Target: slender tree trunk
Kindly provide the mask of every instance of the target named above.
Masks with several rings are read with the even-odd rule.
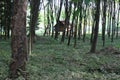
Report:
[[[63,0],[61,0],[60,3],[60,9],[59,9],[56,21],[58,24],[59,20],[61,13],[62,8]],[[55,31],[55,39],[59,38],[58,37],[58,31]]]
[[[109,29],[108,34],[108,38],[110,38],[112,33],[112,26],[113,20],[112,18],[113,14],[112,16],[113,11],[112,7],[113,9],[112,2],[111,0],[110,2],[110,18]]]
[[[85,12],[84,16],[84,20],[83,33],[83,42],[85,42],[86,32],[87,20],[87,13],[86,15],[87,10],[87,6],[86,4],[86,9],[84,10]]]
[[[112,29],[111,42],[115,41],[113,40],[115,33],[115,0],[113,1],[114,3],[114,8],[112,18]]]
[[[2,12],[2,18],[1,16],[2,20],[1,23],[2,21],[2,30],[3,28],[2,33],[2,38],[5,39],[6,39],[6,31],[7,27],[6,22],[7,24],[7,19],[6,10],[7,12],[6,7],[6,1],[3,1],[2,5],[3,7],[1,8],[3,8],[1,12]]]
[[[28,45],[29,43],[29,54],[31,54],[32,49],[32,45],[34,41],[35,43],[35,28],[37,25],[38,18],[38,14],[39,10],[40,0],[31,0],[30,5],[31,3],[31,10],[30,14],[31,12],[30,19],[30,30],[29,41]]]
[[[5,0],[4,3],[4,17],[5,15],[4,20],[4,27],[5,37],[4,35],[5,39],[9,38],[9,34],[10,26],[11,12],[11,1],[9,0]]]
[[[68,4],[68,0],[66,0],[65,3],[65,27],[66,27],[64,31],[63,31],[61,40],[62,44],[64,42],[65,34],[66,29],[67,28],[67,36],[68,34],[69,21],[69,17]]]
[[[31,0],[31,14],[30,25],[30,29],[31,39],[34,43],[35,39],[35,28],[37,25],[38,18],[38,14],[39,10],[40,0]]]
[[[75,26],[74,39],[74,49],[76,47],[77,41],[77,28],[78,24],[77,26],[78,22],[78,16],[76,16],[75,20],[76,24],[75,22]]]
[[[88,8],[88,20],[87,18],[88,24],[88,34],[92,33],[91,32],[90,29],[91,31],[91,10],[92,9]],[[89,7],[90,7],[90,6],[89,5]]]
[[[59,9],[57,17],[56,22],[58,22],[60,17],[62,8],[63,0],[60,0],[60,9]]]
[[[110,38],[110,34],[111,30],[110,32],[111,28],[111,10],[110,3],[109,1],[109,5],[108,16],[108,20],[107,24],[108,22],[107,28],[107,32],[108,38]]]
[[[5,9],[5,3],[6,5],[5,0],[1,0],[0,3],[0,25],[1,31],[0,32],[1,32],[0,36],[2,40],[4,37],[3,33],[4,35],[4,30],[5,24],[4,26],[5,22],[5,11],[4,13]],[[1,15],[1,13],[2,13],[2,14]]]
[[[50,21],[50,15],[49,17],[50,13],[50,1],[47,7],[47,24],[48,34],[50,37],[50,29],[51,28]]]
[[[69,20],[68,7],[68,0],[66,0],[65,3],[65,27],[66,27],[65,29],[62,34],[61,42],[63,43],[64,41],[66,28],[68,29],[67,27],[70,27],[69,26]],[[68,35],[68,31],[67,29],[67,33]]]
[[[54,34],[54,25],[53,27],[54,23],[54,18],[53,11],[54,7],[53,9],[54,1],[52,1],[51,5],[50,3],[51,12],[51,16],[50,14],[51,18],[51,23],[52,31],[52,35],[51,35],[53,38]]]
[[[70,25],[70,22],[69,22],[70,21],[71,12],[72,10],[71,9],[72,9],[72,2],[69,2],[69,5],[67,4],[67,1],[66,4],[67,4],[66,7],[67,7],[67,5],[68,5],[68,8],[65,9],[66,10],[65,12],[66,12],[66,19],[65,19],[65,22],[67,26],[67,32],[66,35],[68,37],[70,31],[69,30],[70,30],[71,25]]]
[[[92,10],[92,19],[93,17],[92,25],[92,29],[90,41],[91,45],[93,41],[94,32],[95,24],[95,18],[94,13],[95,15],[94,10]]]
[[[65,42],[64,41],[65,35],[65,29],[62,33],[61,43]]]
[[[46,10],[45,5],[45,1],[43,1],[44,13],[44,26],[45,30],[43,36],[45,36],[47,32],[47,28],[46,30],[47,27],[45,23],[46,17]]]
[[[117,22],[117,27],[116,38],[118,38],[119,30],[119,19],[120,7],[120,0],[119,1],[118,5],[119,3],[118,9]]]
[[[26,36],[26,14],[27,4],[27,0],[22,0],[24,1],[18,0],[13,0],[14,5],[13,12],[14,10],[13,14],[14,12],[12,19],[12,24],[11,22],[12,26],[12,39],[11,43],[12,53],[12,57],[10,65],[10,79],[12,80],[16,80],[14,79],[18,78],[18,74],[20,71],[21,75],[26,79],[24,80],[27,80],[26,72],[25,65],[26,67],[27,53]]]
[[[103,13],[103,21],[102,25],[103,23],[102,28],[102,35],[103,47],[105,44],[105,34],[106,22],[106,4],[107,0],[104,0],[104,5],[103,10],[104,8]]]
[[[94,32],[94,35],[92,43],[90,52],[94,52],[93,53],[96,51],[96,47],[98,34],[99,27],[99,23],[100,11],[100,0],[97,0],[96,3],[96,7],[97,5],[96,9],[95,20],[96,20]]]
[[[79,21],[78,34],[78,39],[82,38],[81,37],[82,31],[81,27],[82,29],[82,6],[83,0],[80,0],[80,4],[79,2],[80,8],[80,16]]]
[[[8,17],[7,19],[8,15],[8,11],[7,13],[8,9],[7,8],[7,4],[6,0],[4,2],[4,32],[5,36],[4,34],[4,39],[7,39],[7,34],[8,22]]]
[[[70,44],[71,37],[73,34],[73,26],[75,18],[75,10],[77,6],[76,5],[75,3],[74,6],[74,11],[72,21],[70,32],[68,39],[68,47]]]

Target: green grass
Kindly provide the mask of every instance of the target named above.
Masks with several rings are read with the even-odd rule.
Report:
[[[31,56],[30,54],[28,60],[27,64],[28,80],[120,80],[120,54],[114,55],[116,54],[112,54],[109,52],[105,53],[107,54],[102,54],[88,53],[90,49],[89,36],[87,36],[87,39],[85,43],[82,42],[82,40],[77,41],[77,45],[76,48],[73,48],[73,43],[71,45],[69,46],[65,45],[67,44],[67,39],[64,44],[60,44],[60,40],[54,40],[53,38],[49,37],[39,37],[34,45],[33,50]],[[10,60],[10,53],[11,55],[10,46],[10,41],[0,41],[0,80],[3,80],[7,77],[9,73],[8,72],[9,68],[8,67]],[[106,45],[105,47],[109,46],[113,46],[117,48],[118,49],[120,49],[120,46],[119,39],[115,39],[115,41],[113,44],[108,38],[106,41]],[[102,48],[102,43],[101,38],[99,38],[97,46],[97,50],[103,49]],[[18,80],[23,80],[20,76]],[[106,70],[108,69],[112,69],[110,71]],[[72,39],[72,43],[73,41]]]

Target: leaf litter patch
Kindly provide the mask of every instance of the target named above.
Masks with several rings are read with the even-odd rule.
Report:
[[[104,64],[96,68],[94,68],[88,67],[88,70],[87,71],[91,73],[96,72],[105,73],[109,74],[107,73],[114,73],[120,75],[120,66],[118,62],[117,64],[116,60],[113,64]],[[114,47],[111,46],[103,48],[96,52],[96,54],[102,55],[106,56],[106,57],[111,55],[111,56],[117,60],[119,57],[120,59],[120,53],[119,49],[118,49]]]
[[[120,55],[120,53],[119,49],[118,49],[114,47],[110,46],[111,47],[107,47],[103,48],[95,53],[99,54],[109,54]]]

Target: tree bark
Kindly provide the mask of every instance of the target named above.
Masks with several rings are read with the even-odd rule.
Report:
[[[61,13],[62,8],[63,0],[61,0],[60,3],[60,8],[57,15],[56,21],[58,24],[59,20]],[[58,37],[58,31],[55,31],[55,39],[59,38]]]
[[[119,4],[118,8],[117,21],[117,29],[116,34],[116,38],[118,38],[119,32],[119,19],[120,7],[120,0],[119,0],[119,1],[118,5]]]
[[[79,21],[78,34],[78,39],[82,38],[81,37],[82,31],[81,27],[82,29],[82,6],[83,0],[80,0],[79,4],[80,10],[80,14]]]
[[[83,33],[83,42],[85,42],[86,33],[87,21],[87,12],[86,14],[87,10],[87,4],[86,7],[84,10],[84,20]]]
[[[67,43],[68,47],[70,44],[71,38],[73,35],[73,28],[75,17],[75,10],[77,6],[74,2],[74,10],[73,14],[71,27],[70,32],[68,39],[68,45]]]
[[[77,41],[77,32],[78,20],[78,16],[76,16],[75,20],[76,24],[75,22],[75,26],[74,39],[74,49],[76,47]]]
[[[14,7],[13,8],[13,12],[14,10],[12,18],[12,24],[11,22],[12,26],[12,39],[11,43],[12,53],[11,59],[12,58],[9,68],[10,68],[10,79],[14,80],[19,77],[18,74],[19,71],[21,74],[25,79],[26,80],[27,80],[26,69],[25,69],[27,58],[27,52],[26,37],[26,14],[27,4],[27,0],[13,0]]]
[[[111,38],[111,42],[115,41],[114,40],[115,30],[115,0],[113,2],[113,8],[114,6],[112,17],[112,31]]]
[[[98,34],[99,27],[99,23],[100,11],[100,0],[97,0],[96,3],[96,7],[97,5],[96,9],[95,20],[96,20],[94,32],[94,35],[92,43],[90,52],[94,53],[96,51],[96,47]]]
[[[30,18],[30,31],[29,35],[30,33],[29,38],[29,42],[28,40],[29,47],[29,51],[28,49],[30,55],[32,50],[32,45],[34,41],[35,43],[35,29],[37,25],[38,18],[38,14],[39,10],[40,0],[31,0],[30,3],[31,8],[31,12],[29,13],[31,13]]]
[[[111,5],[110,7],[111,2],[109,2],[109,6],[108,15],[108,19],[107,24],[108,22],[107,28],[107,32],[108,38],[110,38],[111,26]]]
[[[106,4],[107,0],[104,0],[104,1],[103,14],[103,20],[102,25],[103,23],[102,28],[102,35],[103,47],[105,44],[105,34],[106,22]]]
[[[92,10],[92,30],[90,40],[91,45],[93,41],[94,30],[95,26],[95,15],[94,17],[95,12],[96,11]]]

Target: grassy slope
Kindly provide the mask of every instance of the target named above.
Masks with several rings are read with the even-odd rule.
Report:
[[[28,79],[31,80],[120,80],[120,59],[119,55],[115,55],[107,53],[107,55],[105,54],[94,54],[88,53],[90,48],[90,45],[88,41],[86,41],[86,43],[81,42],[83,41],[79,41],[77,47],[74,49],[72,44],[68,47],[65,42],[65,44],[60,44],[59,41],[57,41],[53,39],[50,37],[40,37],[37,41],[34,46],[33,52],[29,57],[27,65],[28,75]],[[0,80],[3,80],[7,75],[8,77],[8,66],[10,59],[10,50],[9,41],[1,41],[0,44]],[[114,46],[120,48],[119,45],[118,40],[115,41],[115,43],[111,44],[109,39],[106,44],[108,46]],[[98,43],[97,48],[98,50],[102,48],[101,40],[99,40]],[[106,67],[110,69],[114,69],[112,68],[116,69],[112,71],[108,71],[105,69]],[[22,78],[17,79],[20,80],[22,80]]]

